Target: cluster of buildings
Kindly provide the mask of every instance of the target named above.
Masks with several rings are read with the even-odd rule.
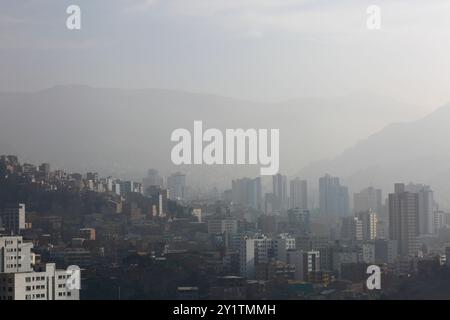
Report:
[[[79,276],[65,270],[57,270],[55,263],[49,263],[41,264],[37,262],[35,254],[32,252],[33,244],[23,240],[22,236],[10,236],[0,235],[0,300],[79,300],[79,294],[80,286],[76,284],[81,282],[81,279],[74,279],[70,278]]]
[[[152,298],[156,294],[144,280],[133,288],[122,283],[142,272],[142,278],[157,284],[164,273],[164,292],[158,292],[158,298],[207,299],[372,299],[395,291],[398,280],[450,264],[450,231],[450,215],[438,209],[430,186],[410,184],[396,184],[393,192],[383,199],[382,190],[370,187],[353,194],[351,202],[348,188],[342,184],[339,178],[326,175],[318,180],[318,190],[312,190],[307,181],[278,174],[272,177],[270,192],[266,192],[261,177],[232,180],[231,188],[215,198],[189,197],[185,174],[174,173],[165,180],[152,168],[140,183],[100,177],[96,173],[71,174],[50,170],[48,163],[37,167],[19,163],[14,156],[0,157],[0,163],[6,172],[5,179],[13,176],[22,185],[32,185],[52,196],[43,203],[3,203],[0,208],[0,261],[3,265],[0,271],[0,299],[56,299],[101,298],[105,295],[121,298],[134,297],[139,293],[144,298]],[[382,290],[370,291],[365,285],[369,265],[379,265],[383,274]],[[82,268],[82,291],[67,289],[67,268],[74,265]],[[182,272],[195,266],[195,272]],[[145,262],[153,271],[148,275]],[[103,281],[100,289],[96,281]]]

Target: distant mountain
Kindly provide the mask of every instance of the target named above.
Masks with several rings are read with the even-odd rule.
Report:
[[[173,145],[170,141],[170,133],[177,128],[192,128],[194,120],[203,120],[205,127],[226,128],[279,128],[281,137],[281,172],[296,172],[308,163],[327,157],[331,157],[394,121],[414,119],[416,115],[411,112],[417,108],[383,97],[363,93],[332,99],[306,99],[276,103],[253,102],[210,95],[152,89],[144,90],[127,90],[78,86],[58,86],[46,90],[30,93],[0,93],[0,153],[17,153],[22,160],[36,162],[50,162],[54,167],[65,168],[74,171],[96,170],[103,174],[113,174],[118,176],[141,177],[148,168],[157,168],[164,173],[178,169],[171,166],[170,151]],[[192,167],[182,168],[190,174],[189,181],[203,185],[229,185],[231,178],[246,175],[258,175],[259,166],[247,167]]]
[[[314,179],[325,172],[342,177],[353,191],[358,191],[370,184],[392,191],[394,182],[412,182],[430,184],[435,191],[435,198],[439,201],[440,205],[450,209],[450,103],[438,109],[431,114],[419,120],[410,122],[392,124],[366,139],[359,142],[353,147],[348,149],[340,155],[330,160],[317,162],[306,167],[299,174]]]

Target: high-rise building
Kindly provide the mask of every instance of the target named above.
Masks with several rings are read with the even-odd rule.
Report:
[[[149,169],[147,175],[148,176],[143,179],[143,183],[144,193],[147,193],[147,189],[150,187],[160,187],[160,189],[163,185],[163,179],[159,174],[157,170],[153,169]]]
[[[327,174],[319,179],[319,205],[321,213],[323,214],[342,217],[349,215],[349,201],[348,188],[340,184],[339,178],[331,176]]]
[[[305,210],[309,209],[308,208],[308,199],[307,186],[307,182],[308,181],[297,178],[295,179],[290,181],[290,208],[292,209],[297,208]]]
[[[25,229],[25,204],[19,204],[15,206],[9,206],[4,209],[0,212],[0,221],[2,224],[4,229],[7,234],[19,235],[21,230]]]
[[[377,228],[378,222],[377,217],[377,213],[370,209],[366,212],[358,212],[356,215],[360,220],[362,223],[362,232],[363,240],[375,240],[377,237]]]
[[[296,208],[288,210],[288,218],[289,228],[295,232],[298,233],[302,234],[309,233],[310,231],[310,214],[309,210],[299,209],[301,208]]]
[[[267,215],[271,215],[279,213],[280,211],[276,209],[276,201],[275,197],[273,193],[267,193],[265,194],[264,203],[264,213]]]
[[[383,210],[382,203],[382,190],[373,188],[374,187],[369,187],[362,190],[358,193],[354,193],[354,212],[356,213],[363,212],[367,212],[371,210],[381,216]]]
[[[419,203],[419,197],[417,193],[406,192],[404,184],[399,183],[395,185],[395,192],[390,194],[388,199],[389,205],[389,236],[391,240],[396,240],[398,245],[398,254],[401,256],[408,256],[412,257],[416,256],[419,248],[418,239],[418,225]]]
[[[279,174],[273,176],[273,192],[275,203],[274,201],[274,206],[273,210],[282,212],[282,213],[286,211],[288,203],[287,202],[287,177],[283,175]]]
[[[419,235],[429,235],[435,233],[435,221],[434,207],[433,192],[430,187],[425,185],[419,184],[409,184],[405,186],[405,191],[418,194],[418,229]]]
[[[171,175],[167,178],[167,186],[169,190],[169,199],[173,200],[177,200],[179,201],[184,200],[185,195],[186,183],[186,175],[183,174],[179,172],[178,172]]]
[[[255,253],[256,249],[255,247],[256,239],[242,239],[240,245],[239,251],[240,255],[240,275],[248,278],[251,279],[255,277]]]
[[[363,224],[361,220],[356,217],[344,217],[343,219],[342,217],[341,238],[343,240],[355,241],[359,241],[363,240]]]
[[[375,241],[375,262],[378,263],[387,263],[391,264],[395,262],[398,256],[398,244],[396,240],[379,239]]]
[[[257,210],[261,210],[262,194],[261,179],[262,178],[258,177],[254,179],[245,178],[234,180],[232,182],[232,199],[233,203]]]

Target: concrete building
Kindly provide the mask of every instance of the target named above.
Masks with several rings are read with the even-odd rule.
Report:
[[[285,234],[283,234],[273,240],[264,236],[258,236],[254,238],[247,238],[241,239],[239,251],[240,253],[240,271],[241,275],[246,277],[249,279],[254,279],[255,275],[255,269],[257,264],[266,264],[272,261],[276,261],[287,262],[287,251],[295,249],[295,239]]]
[[[28,272],[32,271],[32,256],[31,249],[33,248],[33,244],[24,242],[21,236],[0,236],[0,273]]]
[[[433,196],[433,192],[430,187],[425,185],[419,184],[409,184],[404,187],[406,192],[414,193],[418,193],[418,229],[419,235],[430,235],[436,233],[435,226],[434,201]]]
[[[51,263],[45,265],[45,269],[37,272],[33,271],[28,272],[8,273],[0,273],[0,300],[79,300],[79,289],[73,289],[69,288],[68,283],[70,275],[66,273],[66,270],[56,270],[55,264]]]
[[[287,188],[287,177],[283,175],[279,174],[273,176],[273,191],[274,199],[273,208],[271,208],[275,211],[278,211],[282,213],[286,211],[288,205]]]
[[[0,219],[6,234],[20,235],[20,231],[25,229],[25,204],[19,204],[16,206],[9,206],[4,209],[0,212]]]
[[[143,179],[142,186],[143,184],[144,193],[147,194],[147,189],[150,187],[157,187],[162,188],[163,186],[163,178],[160,176],[158,171],[154,169],[149,169],[147,175],[148,176]]]
[[[358,218],[362,223],[362,234],[363,240],[369,241],[370,240],[375,240],[377,237],[377,231],[378,221],[376,212],[375,212],[370,209],[368,211],[364,212],[358,212],[356,215]]]
[[[295,280],[308,281],[308,276],[310,272],[315,272],[320,271],[320,251],[311,251],[293,250],[289,250],[288,253],[288,264],[295,265]]]
[[[358,262],[363,262],[369,264],[374,264],[376,260],[376,256],[375,245],[374,243],[363,243],[361,247],[361,256],[358,260],[360,261]]]
[[[310,232],[310,214],[309,210],[306,210],[298,208],[296,208],[288,210],[288,221],[290,229],[293,229],[296,233],[305,234]]]
[[[290,209],[293,209],[298,208],[303,210],[307,210],[308,208],[308,202],[307,181],[305,180],[301,180],[300,178],[296,178],[296,179],[290,181]]]
[[[398,246],[397,241],[393,240],[380,239],[375,241],[375,261],[377,264],[386,263],[392,264],[393,263],[397,260],[398,254]]]
[[[56,270],[56,265],[50,262],[41,268],[33,269],[33,255],[31,251],[33,247],[32,243],[24,243],[22,236],[0,236],[0,300],[79,300],[79,278],[74,280],[66,270]]]
[[[395,192],[389,195],[389,236],[391,240],[396,240],[398,245],[398,254],[403,257],[413,257],[417,256],[419,247],[418,238],[419,229],[418,226],[419,202],[419,194],[407,192],[404,184],[399,183],[395,185]]]
[[[326,215],[342,217],[349,215],[349,199],[348,188],[340,184],[339,178],[330,176],[331,175],[327,174],[319,179],[319,202],[320,212]]]
[[[363,224],[361,220],[356,217],[344,217],[343,219],[342,217],[341,235],[341,239],[343,240],[352,241],[362,241],[363,239]]]
[[[354,193],[354,210],[355,214],[362,212],[367,212],[370,210],[380,215],[383,211],[382,202],[382,190],[373,188],[374,187],[369,187],[362,190],[358,193]]]
[[[208,220],[207,225],[208,229],[208,233],[213,234],[221,234],[226,233],[233,234],[237,233],[237,220],[232,218],[221,218],[217,219],[213,218]]]
[[[261,177],[254,178],[256,179],[245,178],[234,180],[232,182],[232,200],[233,204],[244,206],[256,210],[261,210],[262,206],[262,196]]]
[[[246,277],[249,279],[253,279],[255,276],[255,259],[256,257],[255,252],[255,248],[256,250],[255,243],[257,246],[256,239],[242,239],[240,245],[239,251],[240,255],[240,272],[241,276]]]
[[[178,172],[171,175],[167,178],[167,186],[169,190],[169,199],[173,200],[177,200],[179,201],[184,200],[185,196],[186,182],[186,175]]]

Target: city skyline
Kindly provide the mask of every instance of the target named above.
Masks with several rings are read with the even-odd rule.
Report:
[[[0,301],[19,300],[146,300],[146,313],[161,310],[170,317],[213,318],[241,315],[283,318],[303,309],[302,301],[347,300],[450,300],[450,92],[449,0],[98,0],[29,0],[1,2],[0,16]],[[294,313],[284,307],[289,301]]]

